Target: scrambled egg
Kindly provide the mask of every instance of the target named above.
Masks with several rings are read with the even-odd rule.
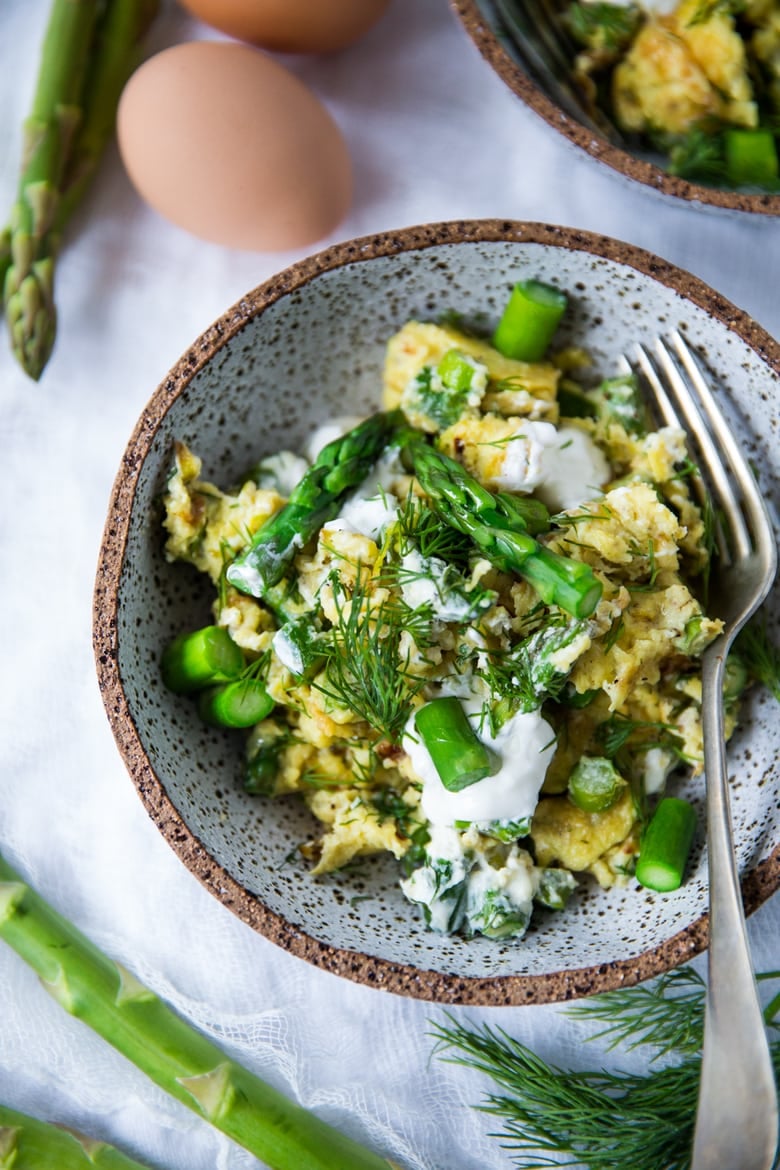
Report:
[[[640,433],[612,418],[571,419],[609,468],[610,480],[581,504],[565,510],[541,540],[550,550],[589,565],[603,585],[602,599],[586,627],[551,660],[573,699],[551,704],[556,744],[525,842],[522,867],[509,847],[469,829],[468,847],[501,853],[505,885],[525,880],[557,904],[550,876],[590,873],[604,886],[626,881],[637,853],[640,823],[638,792],[659,785],[680,761],[699,769],[702,756],[699,680],[695,658],[721,628],[703,612],[696,581],[707,560],[705,525],[685,474],[685,435],[671,427]],[[329,660],[318,658],[315,631],[310,669],[294,666],[278,637],[279,620],[270,607],[226,584],[225,567],[284,502],[284,497],[249,480],[228,492],[200,479],[200,460],[179,443],[166,496],[167,557],[196,565],[215,585],[214,616],[251,660],[266,662],[266,688],[278,709],[250,732],[247,754],[253,789],[272,796],[300,793],[322,829],[301,848],[319,876],[364,856],[388,851],[398,859],[414,850],[426,822],[420,808],[421,783],[399,740],[377,731],[333,679]],[[385,409],[406,406],[420,373],[454,349],[469,356],[480,379],[478,393],[455,422],[439,431],[439,445],[485,485],[499,480],[508,441],[524,419],[558,423],[561,368],[549,362],[525,363],[505,359],[486,342],[447,326],[409,322],[388,343],[383,396]],[[425,638],[412,629],[402,632],[396,650],[399,671],[426,683],[459,675],[465,688],[478,686],[490,654],[499,656],[532,630],[539,599],[530,584],[477,557],[457,599],[472,610],[468,623],[447,617],[441,565],[429,560],[405,585],[405,597],[440,586]],[[392,595],[381,574],[393,527],[371,536],[334,521],[296,555],[291,610],[304,620],[316,609],[332,628],[361,621],[380,659]],[[641,117],[660,118],[656,89],[640,79],[680,66],[702,78],[700,104],[716,100],[748,119],[749,93],[738,48],[725,74],[707,65],[715,44],[733,44],[729,19],[721,14],[694,30],[685,28],[685,4],[672,19],[652,21],[620,76],[622,93],[643,93]],[[636,750],[625,758],[627,786],[617,801],[602,812],[584,812],[567,797],[567,780],[581,756],[605,754],[605,735],[629,726]],[[393,485],[397,503],[420,494],[419,484],[400,467]],[[674,112],[667,102],[663,118],[693,116],[689,90]],[[431,433],[430,419],[410,414],[410,422]],[[412,709],[423,702],[422,692],[412,697]]]
[[[613,99],[618,120],[625,129],[638,132],[651,130],[682,134],[709,116],[737,126],[755,127],[759,119],[749,76],[745,44],[734,26],[734,18],[720,6],[712,6],[703,18],[701,0],[683,0],[671,15],[650,15],[613,74]]]

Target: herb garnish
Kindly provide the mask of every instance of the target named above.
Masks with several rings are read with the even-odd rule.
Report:
[[[403,648],[403,636],[410,633],[418,648],[424,641],[425,630],[419,620],[420,614],[400,600],[389,597],[372,604],[368,573],[359,573],[350,594],[336,573],[331,575],[336,618],[332,627],[323,638],[322,645],[326,663],[324,681],[321,675],[312,685],[322,693],[369,724],[382,735],[394,742],[398,741],[414,706],[414,699],[426,683],[424,676],[414,674],[411,668],[411,650]]]
[[[656,1049],[651,1061],[663,1056],[677,1057],[677,1062],[642,1073],[595,1071],[569,1071],[548,1063],[504,1031],[486,1026],[473,1030],[448,1016],[446,1024],[434,1024],[435,1052],[455,1051],[441,1058],[488,1075],[497,1087],[477,1109],[502,1120],[501,1145],[511,1151],[518,1170],[540,1170],[560,1166],[584,1166],[594,1170],[685,1170],[689,1168],[700,1077],[705,987],[704,981],[693,968],[677,968],[645,987],[609,992],[578,1003],[567,1012],[580,1019],[592,1017],[607,1024],[592,1040],[609,1037],[611,1048],[624,1041],[630,1049],[642,1046]],[[780,996],[776,996],[764,1011],[767,1026],[777,1029]],[[774,1039],[770,1045],[776,1074],[780,1074],[780,1039]],[[758,978],[778,979],[780,972],[772,972]]]

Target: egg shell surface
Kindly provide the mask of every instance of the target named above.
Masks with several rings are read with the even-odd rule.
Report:
[[[262,0],[182,0],[182,6],[205,23],[228,35],[278,52],[299,53],[322,53],[336,51],[353,43],[361,37],[378,21],[389,4],[389,0]]]
[[[349,209],[353,178],[348,150],[338,126],[316,96],[288,70],[262,52],[243,44],[199,41],[180,44],[156,54],[137,69],[123,91],[117,114],[117,141],[128,175],[142,198],[165,218],[196,236],[231,248],[261,251],[285,250],[314,243],[334,229]]]

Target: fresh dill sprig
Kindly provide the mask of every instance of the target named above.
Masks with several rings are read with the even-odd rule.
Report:
[[[780,648],[770,640],[765,613],[759,613],[742,630],[735,641],[735,649],[750,676],[768,689],[775,699],[780,700]]]
[[[562,668],[557,664],[556,655],[567,648],[587,627],[587,622],[552,617],[546,624],[509,650],[487,654],[484,666],[476,673],[485,681],[493,698],[487,705],[485,716],[494,734],[506,718],[518,711],[526,712],[538,709],[546,699],[557,697],[563,689],[572,665]]]
[[[645,735],[640,743],[632,745],[636,748],[665,747],[682,762],[687,762],[681,747],[682,739],[677,728],[673,725],[662,722],[635,720],[616,712],[596,727],[596,736],[602,745],[605,757],[613,759],[636,733],[655,733]]]
[[[373,604],[367,574],[359,573],[350,594],[336,573],[331,576],[336,617],[322,644],[326,659],[325,680],[319,679],[312,684],[327,697],[355,714],[392,742],[397,742],[412,711],[415,697],[425,685],[426,677],[414,674],[411,668],[411,649],[403,649],[403,635],[410,633],[419,649],[425,633],[419,621],[420,614],[400,600],[390,597]]]
[[[623,1042],[629,1051],[640,1046],[650,1046],[657,1050],[651,1060],[670,1054],[695,1054],[701,1050],[704,1019],[704,980],[693,967],[681,967],[666,973],[648,984],[607,992],[571,1006],[566,1013],[575,1018],[603,1021],[607,1026],[593,1036],[593,1040],[609,1039],[608,1052]]]
[[[399,509],[394,527],[402,555],[414,548],[426,559],[437,558],[464,570],[468,565],[473,546],[470,538],[449,525],[421,499],[410,491]]]
[[[612,1048],[622,1042],[632,1049],[638,1046],[656,1047],[658,1056],[677,1057],[676,1062],[645,1073],[594,1071],[569,1071],[547,1062],[502,1030],[484,1026],[475,1030],[447,1015],[445,1024],[434,1024],[435,1053],[443,1059],[487,1075],[496,1087],[476,1108],[503,1121],[502,1131],[493,1134],[509,1152],[518,1170],[546,1170],[550,1167],[583,1166],[593,1170],[690,1170],[693,1134],[700,1079],[705,983],[693,970],[682,968],[662,976],[650,986],[610,992],[581,1001],[567,1012],[580,1019],[591,1017],[608,1025],[589,1040],[608,1037]],[[771,1001],[764,1012],[766,1024],[773,1027],[780,1008],[780,994]],[[776,1076],[780,1075],[780,1039],[769,1043]],[[777,979],[780,973],[774,971],[758,978]]]

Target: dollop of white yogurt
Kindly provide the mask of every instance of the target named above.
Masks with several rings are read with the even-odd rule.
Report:
[[[558,428],[547,422],[527,420],[507,444],[500,473],[493,477],[493,485],[503,489],[535,493],[552,511],[560,511],[578,506],[585,501],[598,496],[613,474],[605,455],[586,432],[575,426],[563,425]]]
[[[547,769],[555,750],[555,735],[550,725],[538,712],[518,713],[505,722],[494,738],[486,727],[480,727],[481,703],[474,698],[462,701],[469,720],[478,736],[501,760],[498,771],[458,792],[450,792],[443,785],[428,751],[417,733],[412,719],[407,727],[403,745],[422,784],[421,809],[430,823],[449,827],[458,822],[487,822],[495,820],[517,820],[532,816],[538,801],[538,795]]]

